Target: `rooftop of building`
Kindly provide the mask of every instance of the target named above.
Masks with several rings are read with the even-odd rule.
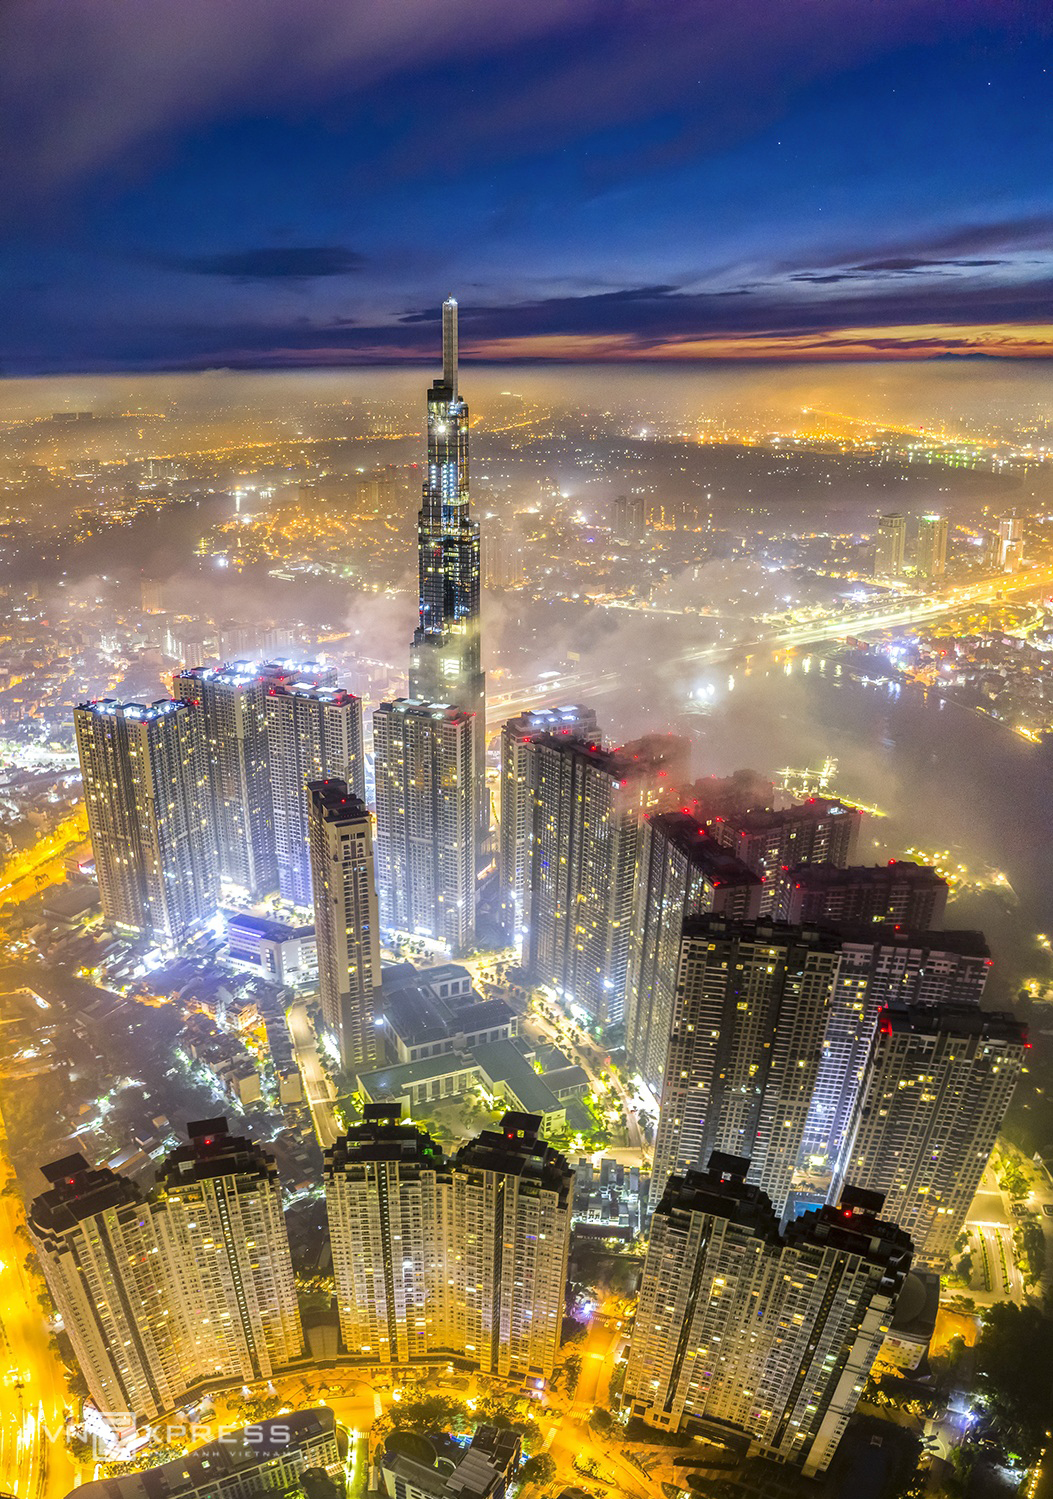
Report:
[[[231,1135],[225,1118],[218,1117],[210,1120],[190,1122],[187,1127],[189,1143],[178,1147],[168,1155],[158,1170],[158,1178],[168,1189],[176,1189],[183,1183],[231,1175],[263,1177],[269,1176],[274,1169],[274,1158],[258,1143],[243,1137]]]
[[[547,732],[555,734],[570,734],[580,730],[590,731],[596,735],[596,716],[593,709],[575,704],[555,707],[531,709],[507,721],[504,726],[504,731],[515,736],[530,737]]]
[[[360,821],[369,817],[365,803],[351,791],[345,781],[336,779],[307,782],[307,790],[312,806],[320,811],[322,818],[326,823],[340,823],[350,820]]]
[[[910,1271],[905,1280],[896,1304],[894,1315],[890,1327],[890,1333],[895,1336],[904,1337],[928,1343],[934,1332],[940,1304],[940,1275],[935,1271],[918,1268]]]
[[[126,1205],[140,1205],[143,1201],[142,1193],[130,1178],[119,1175],[108,1168],[92,1168],[81,1154],[73,1154],[41,1167],[41,1173],[51,1186],[33,1200],[29,1210],[29,1221],[41,1231],[50,1233],[63,1232],[99,1213]]]
[[[452,1160],[458,1168],[490,1170],[522,1178],[533,1179],[546,1188],[571,1194],[574,1182],[574,1173],[565,1158],[540,1138],[541,1117],[518,1112],[508,1112],[503,1116],[499,1129],[483,1131],[476,1139],[461,1145]]]
[[[798,823],[812,822],[828,816],[862,816],[861,812],[836,798],[816,796],[782,809],[760,809],[719,817],[713,820],[728,823],[747,832],[761,832]]]
[[[970,930],[940,930],[932,931],[919,928],[902,928],[888,923],[878,924],[838,924],[838,933],[843,944],[876,945],[981,959],[991,964],[990,948],[982,932]]]
[[[336,1173],[354,1164],[381,1161],[394,1161],[439,1169],[445,1164],[442,1149],[430,1135],[411,1121],[402,1119],[398,1108],[379,1104],[366,1104],[364,1121],[348,1128],[347,1133],[338,1137],[333,1146],[325,1151],[325,1170],[327,1174]]]
[[[717,842],[690,813],[681,811],[650,814],[649,820],[653,828],[659,830],[717,885],[759,885],[763,883],[761,877],[749,868],[733,853]]]
[[[314,924],[295,924],[270,917],[263,917],[241,912],[237,912],[230,915],[227,921],[227,930],[253,933],[275,941],[281,941],[314,935]]]
[[[787,1244],[795,1247],[813,1246],[836,1249],[885,1266],[902,1277],[909,1270],[913,1254],[913,1244],[908,1233],[896,1224],[879,1216],[884,1200],[881,1194],[859,1192],[846,1184],[838,1206],[827,1205],[805,1212],[787,1224],[784,1237]]]
[[[917,1034],[922,1035],[948,1034],[965,1038],[972,1037],[1029,1046],[1027,1026],[1016,1019],[1010,1012],[982,1010],[970,1004],[946,1004],[938,1007],[919,1005],[897,1005],[881,1009],[878,1018],[878,1032],[885,1035]]]
[[[472,1057],[493,1084],[504,1084],[511,1089],[522,1108],[529,1114],[543,1115],[560,1111],[561,1105],[542,1076],[538,1074],[516,1045],[509,1039],[477,1044],[471,1050]]]
[[[751,944],[788,947],[805,946],[821,951],[840,952],[841,936],[831,930],[816,926],[799,926],[763,918],[747,920],[734,920],[717,914],[686,917],[683,923],[683,934],[685,938],[733,941]]]
[[[655,1215],[668,1216],[677,1212],[702,1213],[723,1218],[749,1230],[753,1235],[771,1244],[780,1244],[779,1221],[769,1197],[761,1188],[744,1180],[750,1166],[750,1160],[714,1152],[705,1171],[691,1170],[669,1176]]]
[[[442,720],[449,723],[458,724],[470,721],[474,716],[472,711],[441,703],[416,699],[402,698],[380,703],[374,711],[374,717],[378,714],[395,714],[407,716],[411,715]]]
[[[159,699],[149,704],[134,702],[123,702],[113,699],[98,699],[81,702],[77,706],[78,711],[87,711],[97,716],[120,717],[137,722],[147,722],[175,712],[187,711],[187,704],[174,699]]]
[[[324,1406],[304,1411],[295,1411],[233,1432],[224,1440],[199,1447],[172,1461],[155,1467],[85,1484],[74,1491],[78,1499],[161,1499],[177,1499],[181,1495],[214,1488],[224,1479],[266,1463],[275,1457],[325,1437],[335,1438],[335,1419],[331,1410]]]
[[[847,887],[870,884],[881,885],[891,880],[904,881],[917,885],[946,886],[946,882],[933,867],[910,861],[889,860],[886,864],[870,866],[850,866],[842,868],[828,862],[800,865],[787,872],[787,877],[798,887]]]

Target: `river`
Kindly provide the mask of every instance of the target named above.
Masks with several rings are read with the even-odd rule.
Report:
[[[1014,734],[1008,727],[913,684],[863,682],[834,657],[824,660],[817,655],[714,678],[713,705],[704,713],[687,715],[683,722],[696,741],[695,764],[701,772],[722,775],[746,766],[773,777],[782,767],[819,766],[828,755],[839,761],[833,790],[847,797],[881,808],[888,816],[865,819],[860,861],[879,862],[912,847],[949,850],[975,874],[990,866],[1006,873],[1016,901],[997,893],[965,897],[950,904],[947,925],[983,925],[1000,963],[1020,974],[1036,970],[1035,932],[1053,933],[1053,883],[1050,866],[1053,847],[1053,753]]]

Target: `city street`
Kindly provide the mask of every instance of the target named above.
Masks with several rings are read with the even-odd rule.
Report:
[[[287,1022],[318,1142],[324,1150],[334,1143],[339,1133],[339,1126],[332,1106],[333,1092],[332,1086],[320,1062],[315,1035],[304,1002],[298,1001],[287,1011]]]
[[[16,1230],[25,1222],[21,1199],[16,1190],[7,1190],[15,1182],[6,1154],[6,1137],[0,1120],[0,1490],[21,1499],[62,1499],[79,1481],[79,1474],[65,1446],[64,1417],[69,1401],[62,1364],[51,1345],[42,1310],[37,1298],[39,1287],[22,1267],[30,1246]]]

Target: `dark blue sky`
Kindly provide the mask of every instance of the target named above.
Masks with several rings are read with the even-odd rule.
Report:
[[[1053,353],[1053,6],[1028,0],[380,0],[6,0],[0,20],[0,366],[9,375],[50,371],[358,363],[434,356],[438,302],[451,291],[461,300],[464,348],[486,358],[624,359],[917,357],[976,352],[1033,355]]]

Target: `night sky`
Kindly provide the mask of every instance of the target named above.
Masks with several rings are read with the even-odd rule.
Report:
[[[1053,354],[1053,5],[1022,0],[116,0],[4,0],[0,15],[0,372],[11,376],[49,371],[331,365],[435,358],[439,301],[451,292],[462,302],[462,347],[481,359],[866,358]]]

